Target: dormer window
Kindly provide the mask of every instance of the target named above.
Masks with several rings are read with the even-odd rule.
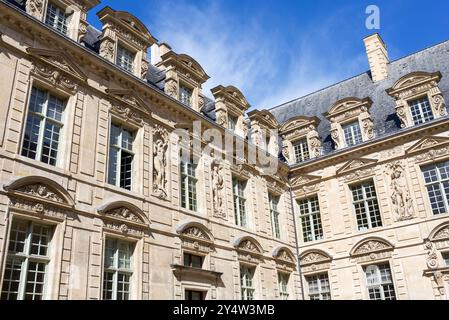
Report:
[[[445,116],[447,112],[444,98],[438,86],[438,84],[442,77],[440,72],[431,73],[423,72],[413,72],[399,79],[390,89],[386,90],[388,94],[396,100],[396,114],[401,123],[401,128],[409,127],[431,121],[437,118]]]
[[[346,146],[348,147],[356,145],[362,142],[363,140],[362,134],[358,120],[354,122],[352,122],[345,125],[343,125],[343,129],[345,141]]]
[[[68,33],[67,32],[67,14],[66,16],[65,10],[57,6],[52,3],[48,3],[45,22],[46,24],[64,34]]]
[[[237,125],[238,119],[237,117],[233,116],[228,114],[228,129],[232,131],[235,131]]]
[[[430,121],[434,119],[434,116],[429,101],[427,97],[417,99],[410,102],[409,103],[412,119],[415,125],[417,125]]]
[[[124,48],[120,46],[118,46],[117,51],[117,55],[116,62],[118,66],[131,73],[133,73],[134,68],[135,54]]]
[[[190,107],[194,106],[193,105],[192,100],[192,94],[193,94],[192,90],[186,87],[181,85],[179,91],[179,98],[180,102]]]
[[[293,144],[294,153],[296,161],[296,163],[298,163],[306,161],[310,159],[309,147],[308,146],[307,139],[304,138],[299,140]]]

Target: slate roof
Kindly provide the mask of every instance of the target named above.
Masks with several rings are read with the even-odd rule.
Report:
[[[344,98],[353,97],[362,99],[369,96],[373,102],[370,112],[373,118],[376,137],[383,137],[394,133],[400,130],[400,122],[395,113],[395,100],[387,94],[385,90],[393,86],[395,82],[405,75],[415,71],[434,72],[440,71],[443,76],[438,86],[443,93],[446,102],[449,102],[449,40],[442,43],[423,50],[392,62],[388,66],[389,77],[384,80],[374,83],[371,78],[369,71],[318,91],[270,109],[270,111],[281,124],[295,116],[317,116],[321,121],[318,130],[323,142],[323,154],[333,153],[333,143],[330,134],[330,123],[323,115],[336,102]]]

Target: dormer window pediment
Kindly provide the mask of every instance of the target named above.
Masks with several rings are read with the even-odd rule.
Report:
[[[374,138],[374,123],[369,111],[372,105],[372,100],[368,98],[361,99],[353,97],[349,97],[338,101],[330,108],[328,112],[323,114],[331,123],[331,137],[334,143],[336,149],[340,149],[357,145],[363,142]]]
[[[253,144],[259,147],[263,148],[271,154],[277,156],[279,152],[278,132],[279,124],[275,117],[267,110],[254,110],[248,113],[251,124],[251,137]]]

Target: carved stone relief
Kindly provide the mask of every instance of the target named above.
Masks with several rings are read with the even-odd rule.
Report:
[[[226,216],[223,203],[224,181],[222,173],[223,166],[222,162],[218,159],[214,159],[212,162],[212,185],[213,203],[214,215],[219,216],[217,217],[225,218]]]
[[[386,166],[388,167],[391,182],[391,193],[390,197],[394,207],[395,217],[395,221],[400,221],[409,220],[414,218],[414,210],[411,196],[410,196],[407,185],[404,168],[400,161],[397,161]]]
[[[167,130],[161,127],[156,125],[153,131],[153,194],[159,198],[166,199],[168,195],[167,188],[167,180],[166,176],[167,168],[167,152],[169,140]]]

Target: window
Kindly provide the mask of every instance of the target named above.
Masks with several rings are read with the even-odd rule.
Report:
[[[449,212],[448,210],[449,206],[449,161],[441,163],[424,167],[422,169],[427,190],[432,210],[434,215],[436,215]]]
[[[304,242],[314,241],[323,239],[323,231],[321,221],[319,204],[318,197],[315,196],[310,198],[299,200],[298,203],[300,211],[300,215],[301,221],[303,238]]]
[[[237,125],[238,119],[238,118],[228,114],[228,129],[232,131],[235,131]]]
[[[179,93],[179,98],[180,102],[190,107],[192,107],[193,103],[192,102],[192,90],[183,86],[180,86]]]
[[[289,295],[288,291],[288,287],[289,275],[285,273],[278,272],[278,282],[280,294],[280,296],[282,300],[288,300]]]
[[[116,62],[118,66],[127,71],[131,73],[133,73],[134,67],[135,54],[124,48],[120,46],[118,46],[117,51],[117,55]]]
[[[278,210],[279,197],[274,196],[270,194],[269,195],[269,199],[270,213],[272,225],[272,229],[273,235],[274,237],[279,239],[280,237],[280,233],[279,216],[280,214]]]
[[[447,266],[449,266],[449,252],[443,252],[442,255],[444,263]]]
[[[358,229],[360,231],[382,226],[381,216],[380,213],[374,183],[373,181],[370,181],[351,186],[350,188],[352,192],[353,199],[353,203],[355,211]]]
[[[133,152],[133,146],[134,134],[130,131],[117,124],[111,124],[109,155],[108,183],[131,191],[132,181],[132,174],[134,153]]]
[[[245,192],[246,182],[233,177],[233,187],[234,207],[235,221],[236,225],[243,227],[247,227],[246,214],[246,205]]]
[[[187,253],[184,253],[184,266],[196,268],[202,268],[203,262],[203,257]]]
[[[48,226],[32,222],[17,220],[13,220],[11,227],[9,243],[1,295],[2,300],[43,300],[48,265],[50,261],[49,251],[52,234],[52,228]]]
[[[133,272],[131,259],[133,250],[133,244],[116,239],[106,239],[104,265],[103,294],[103,299],[108,300],[129,300],[130,294],[131,280]]]
[[[26,157],[44,162],[44,163],[56,166],[61,130],[63,126],[62,119],[65,106],[65,102],[61,99],[45,91],[33,87],[31,92],[22,150],[21,154]]]
[[[193,163],[193,159],[191,159],[187,162],[181,159],[181,206],[192,211],[197,211],[197,182],[196,173],[197,165]]]
[[[330,289],[328,274],[324,274],[310,276],[307,276],[306,279],[308,286],[308,294],[310,300],[331,300]]]
[[[192,300],[205,300],[205,292],[201,291],[189,290],[185,290],[185,300],[191,301]]]
[[[254,300],[254,291],[255,293],[254,284],[254,269],[247,266],[242,265],[241,267],[240,265],[240,272],[241,294],[241,299],[244,300]]]
[[[57,30],[62,33],[65,34],[67,33],[67,15],[65,14],[65,10],[49,2],[47,8],[45,24],[46,24]]]
[[[293,147],[296,160],[297,163],[303,162],[310,159],[309,151],[307,141],[307,139],[302,139],[294,144]]]
[[[348,147],[356,145],[362,142],[363,141],[359,123],[360,122],[356,121],[342,126],[343,131],[346,145]]]
[[[419,99],[409,102],[410,109],[413,121],[415,125],[421,124],[425,122],[433,120],[434,118],[433,114],[429,101],[427,97]]]
[[[369,297],[370,300],[396,300],[395,291],[391,275],[389,264],[375,265],[371,265],[365,268],[365,272],[366,278]]]

